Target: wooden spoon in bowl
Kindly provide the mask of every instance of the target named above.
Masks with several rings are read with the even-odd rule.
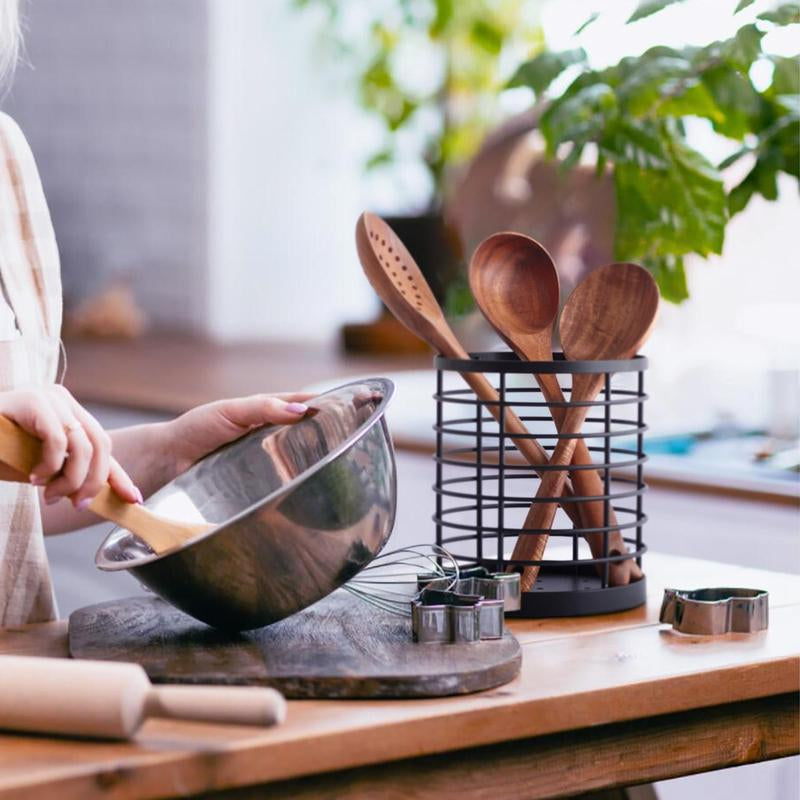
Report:
[[[483,314],[499,335],[521,359],[531,361],[550,361],[552,357],[552,339],[553,325],[558,313],[560,296],[558,275],[553,260],[545,248],[532,238],[519,233],[501,232],[488,237],[478,247],[470,260],[469,279],[472,293]],[[595,469],[579,469],[569,472],[575,493],[584,496],[599,496],[604,494],[604,484]],[[641,570],[633,558],[609,564],[609,581],[611,585],[624,585],[642,576]],[[597,501],[577,504],[583,528],[604,527],[604,502]],[[547,403],[563,403],[565,399],[556,375],[551,373],[534,374]],[[614,530],[609,533],[607,554],[620,555],[628,551],[621,532]],[[583,439],[577,441],[572,461],[573,465],[593,465],[593,460]],[[603,534],[590,534],[585,537],[595,558],[604,557]],[[548,405],[557,428],[561,430],[565,415],[564,406]],[[609,524],[616,525],[614,511],[609,509]]]
[[[461,345],[445,319],[442,310],[415,261],[402,242],[386,222],[376,215],[365,212],[359,217],[356,228],[356,244],[360,261],[367,278],[383,302],[403,325],[445,357],[468,360],[469,356]],[[548,463],[547,454],[512,410],[506,409],[504,427],[524,457],[535,468]],[[463,378],[499,423],[500,410],[498,394],[482,373],[461,373]],[[580,518],[574,503],[564,503],[564,509],[576,525],[580,525]],[[565,494],[571,493],[571,487],[567,485]]]
[[[632,358],[649,336],[655,322],[658,307],[659,295],[654,279],[647,270],[634,263],[609,264],[594,271],[576,287],[563,309],[560,324],[561,341],[566,357],[575,360],[618,360]],[[523,528],[542,531],[539,535],[523,535],[518,538],[512,557],[516,560],[540,561],[549,536],[543,532],[551,528],[556,510],[556,502],[533,502]],[[574,374],[570,401],[577,403],[587,403],[593,401],[603,386],[605,376],[594,374]],[[566,471],[550,471],[543,477],[536,498],[555,498],[561,494],[567,475]],[[566,410],[561,428],[561,434],[570,435],[579,433],[589,411],[589,406],[574,406]],[[549,460],[551,464],[565,466],[570,463],[578,439],[564,438],[559,441]],[[539,566],[524,567],[521,580],[522,589],[530,592],[535,582]]]
[[[189,523],[170,520],[155,514],[144,506],[123,501],[106,483],[89,504],[89,509],[99,516],[125,528],[144,541],[155,553],[160,554],[180,546],[215,526],[207,523]],[[0,415],[0,460],[20,473],[20,480],[25,482],[33,467],[41,461],[41,442],[29,434],[7,417]]]

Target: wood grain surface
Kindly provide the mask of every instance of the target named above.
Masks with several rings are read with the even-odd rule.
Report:
[[[755,752],[764,760],[788,756],[796,752],[800,721],[797,694],[789,694],[738,704],[602,727],[598,730],[565,733],[452,753],[448,758],[430,756],[299,779],[208,794],[209,800],[252,800],[259,798],[305,800],[332,798],[339,800],[416,800],[457,797],[461,800],[486,800],[487,796],[529,800],[582,796],[601,788],[620,787],[671,778],[678,768],[684,775],[750,763]],[[491,782],[491,794],[487,794],[487,776]],[[593,793],[585,799],[602,800]]]
[[[0,797],[79,800],[164,797],[216,791],[428,756],[450,762],[458,751],[539,737],[529,746],[545,747],[545,738],[558,733],[586,748],[571,774],[568,743],[547,769],[554,775],[559,762],[572,782],[585,778],[595,787],[669,777],[798,752],[796,736],[755,724],[740,704],[798,692],[800,657],[800,585],[797,576],[648,553],[647,565],[650,594],[646,608],[604,617],[575,620],[515,620],[509,626],[522,644],[523,662],[519,677],[501,688],[462,697],[413,700],[310,700],[290,702],[287,723],[264,733],[230,726],[154,721],[146,723],[134,743],[122,744],[12,735],[0,736]],[[694,637],[675,634],[655,621],[662,587],[692,588],[728,584],[766,588],[771,594],[770,630],[751,636]],[[52,656],[67,655],[66,624],[60,623],[0,632],[0,652],[38,652]],[[656,746],[637,759],[635,734],[611,749],[602,726],[635,724],[640,734],[663,715],[674,715],[670,737],[680,749],[661,757]],[[728,731],[702,736],[702,745],[693,743],[716,706],[729,706]],[[487,772],[477,760],[473,773],[487,791],[505,780],[503,761]],[[387,772],[387,798],[392,774]]]
[[[69,619],[69,649],[73,658],[136,662],[142,665],[153,682],[263,685],[277,688],[288,698],[398,698],[446,696],[480,691],[506,684],[518,674],[521,661],[520,643],[509,633],[501,640],[461,644],[435,645],[415,644],[411,638],[411,620],[374,607],[340,590],[302,612],[262,629],[231,635],[206,626],[159,599],[151,597],[112,601],[75,611]]]

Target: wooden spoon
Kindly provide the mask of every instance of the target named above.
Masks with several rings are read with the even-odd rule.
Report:
[[[552,357],[552,328],[558,313],[560,296],[558,275],[552,259],[546,249],[532,238],[518,233],[502,232],[490,236],[481,243],[472,256],[469,269],[470,286],[479,308],[496,331],[521,359],[531,361],[550,361]],[[604,484],[595,469],[580,469],[570,472],[573,489],[582,496],[599,496],[604,494]],[[609,582],[613,585],[623,585],[641,577],[641,571],[633,558],[609,565]],[[602,501],[577,504],[583,528],[604,527],[604,505]],[[556,375],[551,373],[534,374],[547,403],[564,403],[564,397]],[[607,554],[618,555],[628,551],[619,529],[609,533]],[[578,440],[572,460],[573,465],[592,465],[593,461],[584,440]],[[585,537],[595,558],[604,557],[603,534],[590,534]],[[549,410],[558,429],[563,425],[565,410],[563,406],[549,405]],[[611,508],[608,519],[611,525],[616,524],[616,516]],[[602,565],[598,565],[598,571],[602,573]]]
[[[109,485],[105,484],[89,505],[89,509],[99,516],[125,528],[141,539],[158,555],[179,546],[214,527],[207,523],[188,523],[170,520],[157,515],[142,505],[129,503],[121,499]],[[32,469],[41,459],[41,441],[30,435],[7,417],[0,415],[0,460],[19,472],[21,482],[26,481]]]
[[[359,218],[356,228],[356,245],[362,267],[369,281],[384,303],[401,323],[445,357],[468,360],[469,356],[459,342],[446,321],[440,307],[415,261],[393,230],[378,216],[365,212]],[[535,468],[548,463],[547,454],[512,410],[506,409],[504,427],[524,457]],[[460,373],[463,378],[485,405],[495,419],[500,422],[499,396],[482,373]],[[580,525],[580,518],[573,503],[564,503],[565,511],[576,524]],[[569,485],[564,493],[571,493]]]
[[[656,319],[659,296],[655,281],[647,270],[635,264],[623,263],[608,265],[594,271],[576,287],[563,309],[560,325],[561,341],[566,357],[576,360],[614,360],[631,358],[648,338]],[[603,386],[605,376],[593,374],[574,374],[570,401],[585,403],[593,401]],[[546,532],[538,535],[521,535],[517,541],[512,559],[540,561],[548,539]],[[555,502],[533,503],[523,526],[527,529],[546,531],[551,527],[556,510]],[[567,475],[566,471],[550,471],[543,477],[536,498],[551,498],[560,496]],[[561,433],[567,435],[579,433],[589,411],[589,406],[572,406],[564,416]],[[550,458],[550,464],[565,466],[571,462],[577,439],[561,438]],[[531,591],[538,573],[538,566],[528,566],[523,569],[521,584],[523,591]]]

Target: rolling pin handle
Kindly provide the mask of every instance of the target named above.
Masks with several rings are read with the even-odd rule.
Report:
[[[273,689],[264,687],[200,686],[169,686],[153,686],[145,698],[145,717],[153,717],[201,721],[215,723],[260,726],[269,726],[283,722],[286,716],[286,701],[280,693]]]

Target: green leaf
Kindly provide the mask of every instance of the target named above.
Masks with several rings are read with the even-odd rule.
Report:
[[[384,149],[375,153],[369,158],[365,164],[365,169],[370,170],[374,169],[380,166],[383,166],[392,162],[394,158],[394,154],[392,150],[388,149]]]
[[[717,165],[717,170],[722,171],[730,167],[744,156],[752,152],[751,147],[741,147]]]
[[[571,65],[586,62],[586,53],[581,47],[567,51],[555,52],[546,51],[538,55],[529,61],[522,64],[507,84],[509,88],[524,86],[531,88],[538,96],[566,69]]]
[[[462,272],[457,275],[448,286],[446,290],[444,306],[448,316],[455,317],[464,316],[475,308],[475,301],[470,288],[466,275]]]
[[[502,31],[485,20],[481,19],[476,19],[469,34],[473,42],[474,42],[487,52],[493,55],[497,55],[502,49],[504,38]]]
[[[580,141],[573,144],[568,154],[559,167],[564,171],[569,170],[579,162],[585,148],[585,141]]]
[[[731,216],[741,211],[746,207],[753,195],[760,194],[769,200],[775,200],[778,194],[777,183],[777,175],[779,167],[779,159],[776,153],[770,151],[758,158],[754,166],[741,182],[732,189],[728,197],[729,212]]]
[[[676,94],[670,96],[670,89],[667,87],[667,98],[657,106],[656,112],[659,116],[668,117],[696,116],[708,119],[717,124],[724,124],[726,118],[706,85],[699,80],[694,79],[682,85],[683,90]]]
[[[559,144],[564,141],[577,140],[587,140],[602,129],[604,122],[603,116],[615,110],[617,98],[609,85],[601,83],[586,86],[574,95],[565,95],[553,102],[544,113],[540,121],[540,128],[546,140],[547,150],[550,155],[554,154]]]
[[[577,36],[584,32],[587,28],[599,18],[600,14],[599,12],[593,12],[576,30],[572,36]]]
[[[636,9],[626,22],[628,24],[650,16],[660,11],[666,7],[678,2],[682,2],[685,0],[641,0]]]
[[[711,95],[716,105],[722,113],[722,119],[711,118],[714,129],[725,136],[740,140],[752,130],[753,121],[760,112],[762,101],[749,79],[739,71],[731,69],[723,65],[718,65],[701,73],[701,79]]]
[[[738,13],[743,10],[752,5],[755,0],[740,0],[735,9],[734,14]]]
[[[679,256],[693,251],[702,255],[721,252],[727,218],[726,194],[719,174],[707,160],[674,135],[664,122],[623,127],[617,135],[628,140],[630,149],[627,160],[616,159],[614,174],[617,210],[615,252],[617,259],[640,260],[646,257]],[[635,157],[641,142],[646,142],[649,148],[662,156],[660,164],[653,165]]]
[[[763,20],[781,26],[800,23],[800,4],[796,3],[785,3],[773,10],[764,12],[757,15],[757,19]]]
[[[455,0],[435,0],[435,17],[429,28],[429,35],[433,38],[438,38],[444,33],[453,18],[455,7],[454,9]]]
[[[646,53],[639,61],[635,69],[629,69],[627,61],[621,65],[624,75],[617,89],[621,102],[630,113],[636,116],[648,113],[662,98],[665,93],[664,87],[667,82],[679,78],[683,78],[690,74],[691,64],[687,59],[669,54],[659,54],[646,59]]]
[[[768,96],[795,95],[800,93],[800,57],[796,56],[792,57],[772,56],[771,61],[773,62],[774,68],[771,84],[767,92]]]
[[[741,27],[732,38],[720,43],[720,56],[744,72],[747,72],[761,53],[761,40],[765,34],[756,25],[751,24]]]
[[[662,297],[670,302],[678,304],[689,298],[689,294],[684,265],[684,260],[682,256],[653,256],[642,259],[642,265],[652,273],[659,287]]]

